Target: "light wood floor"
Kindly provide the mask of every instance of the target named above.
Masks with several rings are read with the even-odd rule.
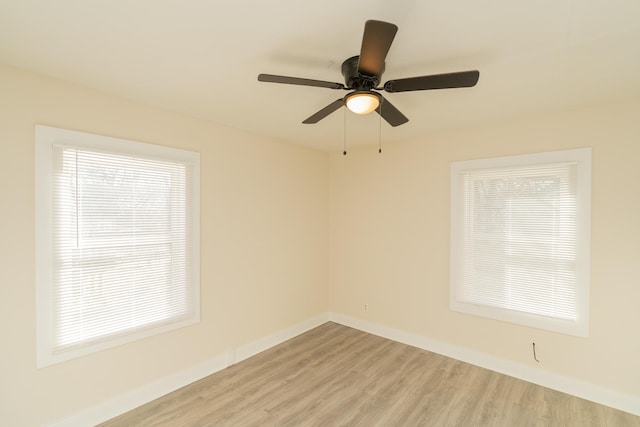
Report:
[[[449,358],[329,322],[284,343],[107,422],[103,426],[364,426],[582,426],[640,427],[640,417],[519,380]]]

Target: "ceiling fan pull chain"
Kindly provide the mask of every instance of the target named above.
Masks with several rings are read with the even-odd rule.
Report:
[[[380,153],[382,152],[381,145],[381,137],[382,117],[382,105],[384,101],[384,98],[381,97],[381,99],[378,109],[379,107],[379,112],[378,110],[379,116],[379,148],[378,152]]]
[[[346,129],[347,117],[346,108],[343,109],[344,113],[343,118],[344,116],[343,133],[343,155],[347,156],[346,143]]]

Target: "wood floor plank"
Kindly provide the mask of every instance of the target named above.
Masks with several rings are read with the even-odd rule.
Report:
[[[280,426],[386,426],[521,426],[544,427],[557,426],[640,427],[640,417],[426,351],[329,322],[291,340],[104,423],[100,427],[143,426],[147,427]]]

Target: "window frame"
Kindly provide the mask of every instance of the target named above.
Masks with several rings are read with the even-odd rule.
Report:
[[[451,162],[451,198],[450,288],[450,309],[454,311],[581,337],[588,337],[589,331],[590,246],[591,208],[591,147],[568,150],[463,161]],[[465,209],[463,176],[466,171],[487,170],[520,167],[525,168],[538,165],[551,165],[560,163],[576,163],[576,234],[577,238],[575,251],[576,295],[576,318],[571,320],[463,301],[457,297],[457,290],[463,278],[461,272],[465,261],[464,252],[465,232],[476,233],[477,231],[465,228],[465,216],[469,214]]]
[[[196,152],[170,147],[40,125],[35,125],[35,234],[36,334],[36,363],[38,368],[44,367],[176,329],[200,322],[200,155]],[[192,172],[191,196],[192,200],[191,225],[192,280],[191,287],[191,315],[185,318],[118,334],[106,339],[100,339],[62,351],[54,351],[55,344],[53,315],[54,317],[53,263],[54,255],[53,240],[54,224],[53,211],[54,195],[52,186],[54,181],[53,156],[53,145],[68,145],[103,152],[147,159],[165,160],[190,164]]]

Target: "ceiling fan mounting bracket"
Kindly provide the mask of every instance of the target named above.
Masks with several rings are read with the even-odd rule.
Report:
[[[345,84],[348,89],[361,90],[370,90],[377,87],[380,82],[381,77],[384,70],[384,63],[382,66],[380,75],[376,76],[371,76],[363,74],[358,71],[359,60],[359,56],[354,56],[344,61],[341,67],[342,73],[345,79]]]

